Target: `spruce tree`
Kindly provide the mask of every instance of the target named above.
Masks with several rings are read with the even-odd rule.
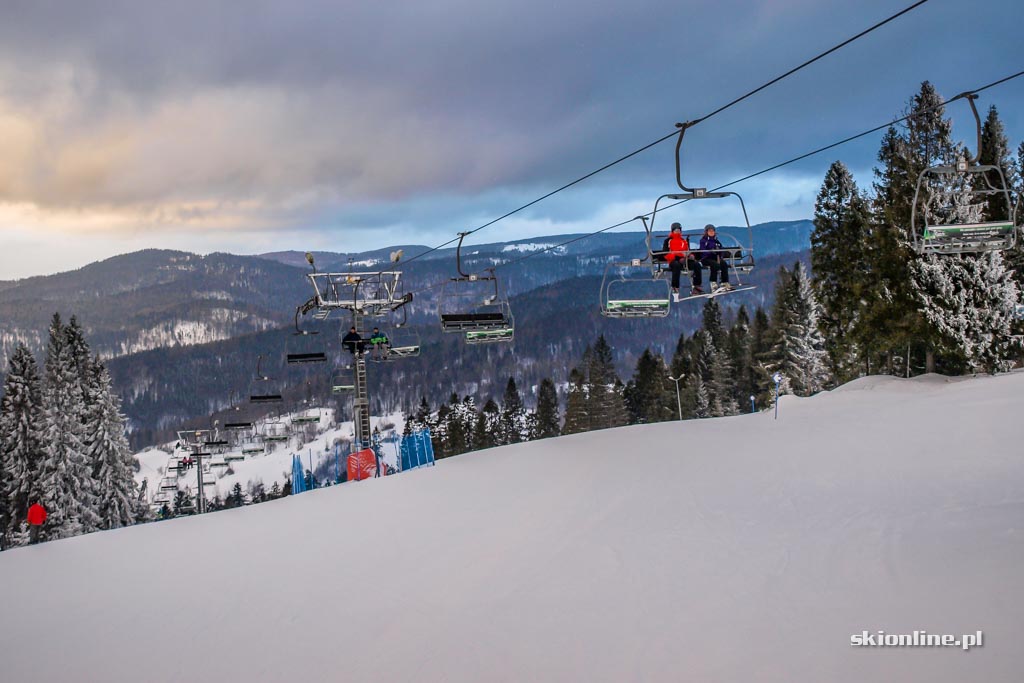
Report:
[[[474,440],[477,415],[476,402],[474,397],[467,395],[457,405],[453,407],[453,420],[458,422],[458,430],[463,441],[463,450],[459,451],[460,453],[478,449]]]
[[[1000,169],[1008,186],[1014,187],[1016,180],[1016,170],[1011,155],[1009,143],[1003,124],[999,117],[996,105],[991,105],[982,127],[981,138],[981,147],[978,151],[978,164],[983,165],[991,165]],[[1012,215],[1012,205],[1008,204],[1004,195],[1000,193],[993,193],[987,197],[983,211],[983,220],[988,221],[998,221],[1005,220]],[[988,177],[978,177],[974,188],[980,190],[992,187],[1001,187],[1003,183],[996,171],[990,171],[984,174]]]
[[[1016,283],[1006,272],[1001,253],[992,252],[980,255],[930,256],[918,261],[916,278],[920,284],[921,309],[926,319],[938,331],[940,349],[963,358],[972,369],[992,373],[1009,370],[1012,366],[1011,359],[1020,352],[1020,344],[1013,334],[1015,308],[1019,295]]]
[[[611,348],[602,334],[595,343],[587,360],[588,373],[590,421],[589,429],[600,429],[621,426],[628,422],[623,395],[624,387],[615,370]]]
[[[754,394],[757,405],[762,408],[768,405],[771,399],[771,381],[765,364],[770,355],[772,345],[771,341],[772,327],[767,314],[762,307],[757,307],[750,329],[749,360],[748,376],[746,380],[750,394]]]
[[[711,411],[710,399],[703,380],[699,373],[694,373],[692,377],[687,383],[689,384],[688,393],[692,393],[693,417],[699,419],[707,418],[712,416]]]
[[[88,369],[92,378],[87,384],[94,392],[93,403],[88,408],[85,425],[89,452],[88,460],[93,466],[93,475],[98,499],[96,510],[100,518],[99,525],[102,529],[116,528],[132,524],[135,516],[137,489],[133,474],[133,457],[125,433],[125,420],[120,411],[120,401],[113,390],[110,375],[97,358]]]
[[[548,438],[558,436],[560,432],[559,408],[556,388],[554,382],[549,378],[543,378],[539,386],[537,407],[535,413],[534,430],[531,438],[536,439]]]
[[[711,389],[710,394],[713,398],[711,409],[713,416],[730,416],[739,414],[739,407],[736,399],[734,371],[728,352],[715,349],[711,371]]]
[[[648,347],[640,356],[633,376],[625,390],[625,401],[630,424],[659,422],[671,418],[667,381],[668,371],[661,356],[654,354]]]
[[[245,496],[240,483],[236,482],[233,487],[227,501],[228,507],[231,507],[235,508],[244,506],[245,502]],[[312,473],[307,470],[307,484],[309,489],[313,488]]]
[[[526,426],[526,411],[513,376],[508,378],[503,398],[500,428],[504,444],[521,443],[527,437]]]
[[[751,351],[751,345],[752,337],[749,317],[745,307],[741,305],[737,313],[736,319],[729,331],[727,341],[727,353],[733,369],[734,389],[740,412],[745,412],[749,403],[749,396],[756,394],[757,388],[753,374]]]
[[[796,343],[800,381],[804,395],[810,395],[825,389],[832,377],[829,371],[825,339],[820,328],[820,307],[811,285],[804,263],[797,263],[792,271],[791,282],[796,310]]]
[[[575,367],[570,371],[569,379],[565,421],[562,434],[572,434],[588,431],[591,420],[589,412],[588,388],[584,374],[580,369]]]
[[[22,522],[26,520],[29,506],[41,499],[38,483],[38,468],[43,455],[42,435],[43,428],[42,388],[37,363],[26,345],[19,343],[10,358],[4,383],[3,396],[0,400],[0,539],[1,547],[7,547]]]
[[[704,305],[703,310],[703,321],[702,328],[710,337],[713,342],[716,349],[721,349],[725,348],[725,340],[726,334],[723,326],[721,309],[717,301],[713,298],[709,298]]]
[[[464,453],[468,450],[471,439],[471,433],[467,431],[467,427],[463,413],[462,404],[457,394],[453,392],[449,398],[449,402],[444,412],[444,425],[441,430],[445,441],[444,450],[448,456]],[[441,416],[439,412],[439,421]]]
[[[821,325],[825,336],[832,374],[843,379],[857,376],[855,330],[862,321],[864,295],[871,287],[872,279],[870,235],[870,214],[867,202],[860,194],[850,172],[842,162],[835,161],[827,172],[815,204],[814,230],[811,237],[811,259],[815,291],[822,308]]]
[[[49,514],[40,537],[46,540],[71,536],[98,528],[99,518],[95,511],[97,506],[90,464],[87,460],[82,412],[84,401],[72,351],[67,342],[64,327],[56,313],[51,322],[46,361],[46,379],[43,396],[45,406],[43,439],[45,450],[38,472],[42,504]]]
[[[177,517],[181,516],[194,514],[196,511],[192,500],[184,490],[178,490],[173,500],[173,516]]]
[[[483,407],[477,418],[473,440],[478,450],[503,445],[500,432],[501,409],[493,398],[489,398]]]

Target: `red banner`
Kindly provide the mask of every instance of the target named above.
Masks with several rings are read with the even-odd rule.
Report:
[[[358,451],[348,456],[347,465],[347,475],[348,481],[357,481],[377,476],[377,459],[374,451],[370,448]]]

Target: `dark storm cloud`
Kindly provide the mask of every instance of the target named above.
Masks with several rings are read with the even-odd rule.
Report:
[[[451,202],[453,215],[474,216],[481,199],[459,209],[459,196],[492,197],[496,210],[591,169],[670,131],[675,120],[699,116],[902,7],[902,2],[821,3],[808,0],[699,2],[643,0],[626,3],[438,0],[427,2],[5,2],[0,27],[0,138],[11,141],[0,159],[0,200],[65,211],[101,210],[144,225],[296,225],[334,215],[363,215],[362,227],[390,224],[386,203],[373,217],[372,201]],[[976,15],[969,4],[934,1],[888,27],[691,131],[686,150],[687,177],[711,186],[895,116],[921,80],[932,79],[948,95],[1014,70],[1018,3],[1005,0]],[[619,187],[671,179],[671,144],[666,144],[592,182]],[[993,93],[1012,132],[1020,133],[1020,86]],[[819,178],[829,158],[799,168]],[[870,167],[870,149],[866,159],[847,159],[853,168]]]

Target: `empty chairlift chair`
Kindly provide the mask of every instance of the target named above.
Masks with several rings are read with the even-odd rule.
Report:
[[[640,258],[627,261],[612,261],[606,266],[600,292],[600,310],[603,315],[610,318],[642,318],[667,316],[670,310],[671,290],[669,280],[658,278],[650,258]]]
[[[999,166],[978,164],[981,145],[981,121],[974,102],[978,95],[972,93],[964,93],[953,99],[964,98],[968,100],[976,123],[978,152],[972,157],[966,149],[955,163],[930,167],[919,173],[911,218],[911,232],[915,250],[921,254],[947,254],[980,253],[1010,249],[1016,245],[1018,229],[1018,204],[1014,203],[1003,171]]]
[[[457,265],[459,276],[450,278],[442,289],[439,306],[439,313],[442,331],[448,333],[462,333],[467,343],[474,344],[512,341],[514,334],[514,321],[508,299],[501,293],[498,279],[493,268],[485,270],[484,275],[464,273],[461,263],[461,244],[467,233],[461,233],[457,251]]]
[[[307,302],[301,306],[297,307],[294,320],[294,331],[287,343],[286,361],[289,365],[317,363],[327,362],[325,335],[321,335],[319,330],[301,328],[299,324],[299,315],[304,313],[307,309],[312,307],[311,302]]]
[[[262,364],[262,355],[259,355],[257,363],[256,376],[250,385],[249,399],[251,403],[258,404],[270,404],[283,402],[283,382],[263,373]]]

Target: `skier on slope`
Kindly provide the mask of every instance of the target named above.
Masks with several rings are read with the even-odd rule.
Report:
[[[678,301],[679,295],[680,275],[684,267],[693,270],[693,293],[698,294],[702,292],[700,288],[700,267],[693,261],[689,251],[689,245],[687,240],[682,234],[682,226],[678,223],[672,223],[670,234],[664,241],[662,251],[655,256],[660,256],[668,263],[672,276],[671,285],[674,299]]]
[[[728,263],[724,257],[725,249],[716,236],[716,227],[709,223],[704,230],[704,234],[701,239],[699,250],[696,252],[699,264],[695,273],[695,282],[700,285],[700,266],[710,267],[711,288],[712,292],[726,292],[733,289],[728,280]],[[720,285],[719,281],[719,272],[721,272]]]

